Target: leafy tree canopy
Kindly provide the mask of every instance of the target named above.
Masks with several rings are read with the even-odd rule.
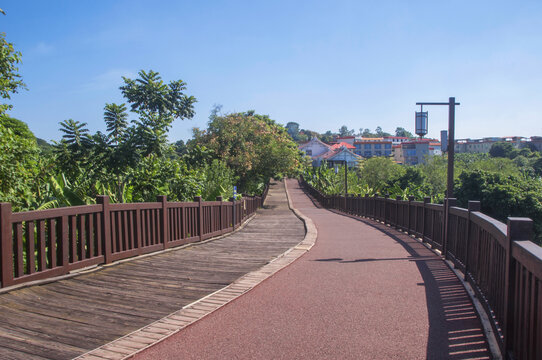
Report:
[[[362,161],[359,170],[359,176],[369,187],[379,190],[385,188],[386,184],[393,182],[403,175],[405,171],[403,167],[394,162],[389,157],[373,157]]]
[[[517,151],[514,147],[510,142],[497,142],[492,145],[489,151],[490,156],[494,157],[507,158],[514,159],[517,155]]]
[[[249,192],[262,183],[273,177],[278,177],[288,174],[292,174],[297,170],[301,160],[301,156],[296,144],[292,141],[285,128],[277,124],[266,115],[255,114],[252,110],[248,112],[228,114],[223,116],[211,116],[207,130],[194,129],[194,145],[204,146],[214,152],[214,157],[222,160],[231,167],[240,180],[240,190]]]
[[[340,127],[339,132],[339,136],[342,137],[348,136],[352,136],[355,134],[355,130],[351,129],[350,131],[346,125],[344,125]]]
[[[395,136],[400,137],[405,137],[412,138],[414,137],[412,133],[406,130],[402,127],[397,127],[395,131]]]
[[[16,136],[27,139],[32,140],[36,140],[35,136],[29,129],[27,124],[17,119],[4,115],[2,116],[0,116],[0,123],[7,128],[11,129]]]
[[[5,40],[5,33],[0,33],[0,97],[3,99],[10,99],[12,93],[17,93],[19,89],[26,89],[26,86],[18,73],[18,65],[21,61],[21,53],[15,50],[13,44]],[[12,105],[4,104],[0,104],[0,116],[13,107]]]

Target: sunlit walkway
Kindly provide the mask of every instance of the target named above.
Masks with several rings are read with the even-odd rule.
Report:
[[[316,207],[298,186],[297,181],[290,180],[287,184],[295,207],[312,219],[318,230],[317,243],[308,253],[243,296],[164,341],[137,355],[137,359],[353,359],[450,359],[489,358],[487,347],[480,324],[469,298],[459,281],[442,260],[417,241],[384,225],[350,218]]]

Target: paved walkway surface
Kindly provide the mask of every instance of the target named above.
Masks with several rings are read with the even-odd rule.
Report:
[[[266,208],[258,211],[256,216],[240,231],[220,239],[107,267],[95,272],[39,286],[33,286],[0,294],[0,359],[70,359],[125,335],[182,308],[186,305],[226,286],[243,275],[258,269],[303,240],[305,233],[303,224],[288,208],[283,182],[273,184],[266,200]]]
[[[343,216],[316,207],[298,186],[295,180],[287,183],[295,207],[313,220],[318,230],[317,245],[291,265],[272,276],[248,293],[158,344],[137,355],[136,359],[461,359],[489,358],[487,346],[471,301],[457,278],[437,256],[416,240],[381,224]]]

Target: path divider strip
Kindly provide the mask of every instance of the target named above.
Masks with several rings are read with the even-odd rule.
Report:
[[[293,207],[286,180],[285,187],[289,207],[298,218],[303,221],[306,233],[304,238],[300,243],[281,254],[259,269],[246,274],[227,286],[202,298],[163,318],[109,343],[75,358],[77,360],[98,360],[109,359],[120,360],[127,359],[177,333],[181,330],[215,311],[249,291],[265,280],[292,263],[312,248],[316,241],[317,231],[313,221]]]

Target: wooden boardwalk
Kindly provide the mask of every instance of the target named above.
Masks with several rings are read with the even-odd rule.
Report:
[[[276,183],[270,189],[265,207],[239,232],[216,240],[107,267],[95,272],[47,284],[19,289],[0,295],[0,359],[70,359],[140,328],[177,310],[190,303],[226,286],[244,274],[257,269],[288,249],[302,241],[305,233],[303,223],[288,209],[285,191],[283,183]]]

